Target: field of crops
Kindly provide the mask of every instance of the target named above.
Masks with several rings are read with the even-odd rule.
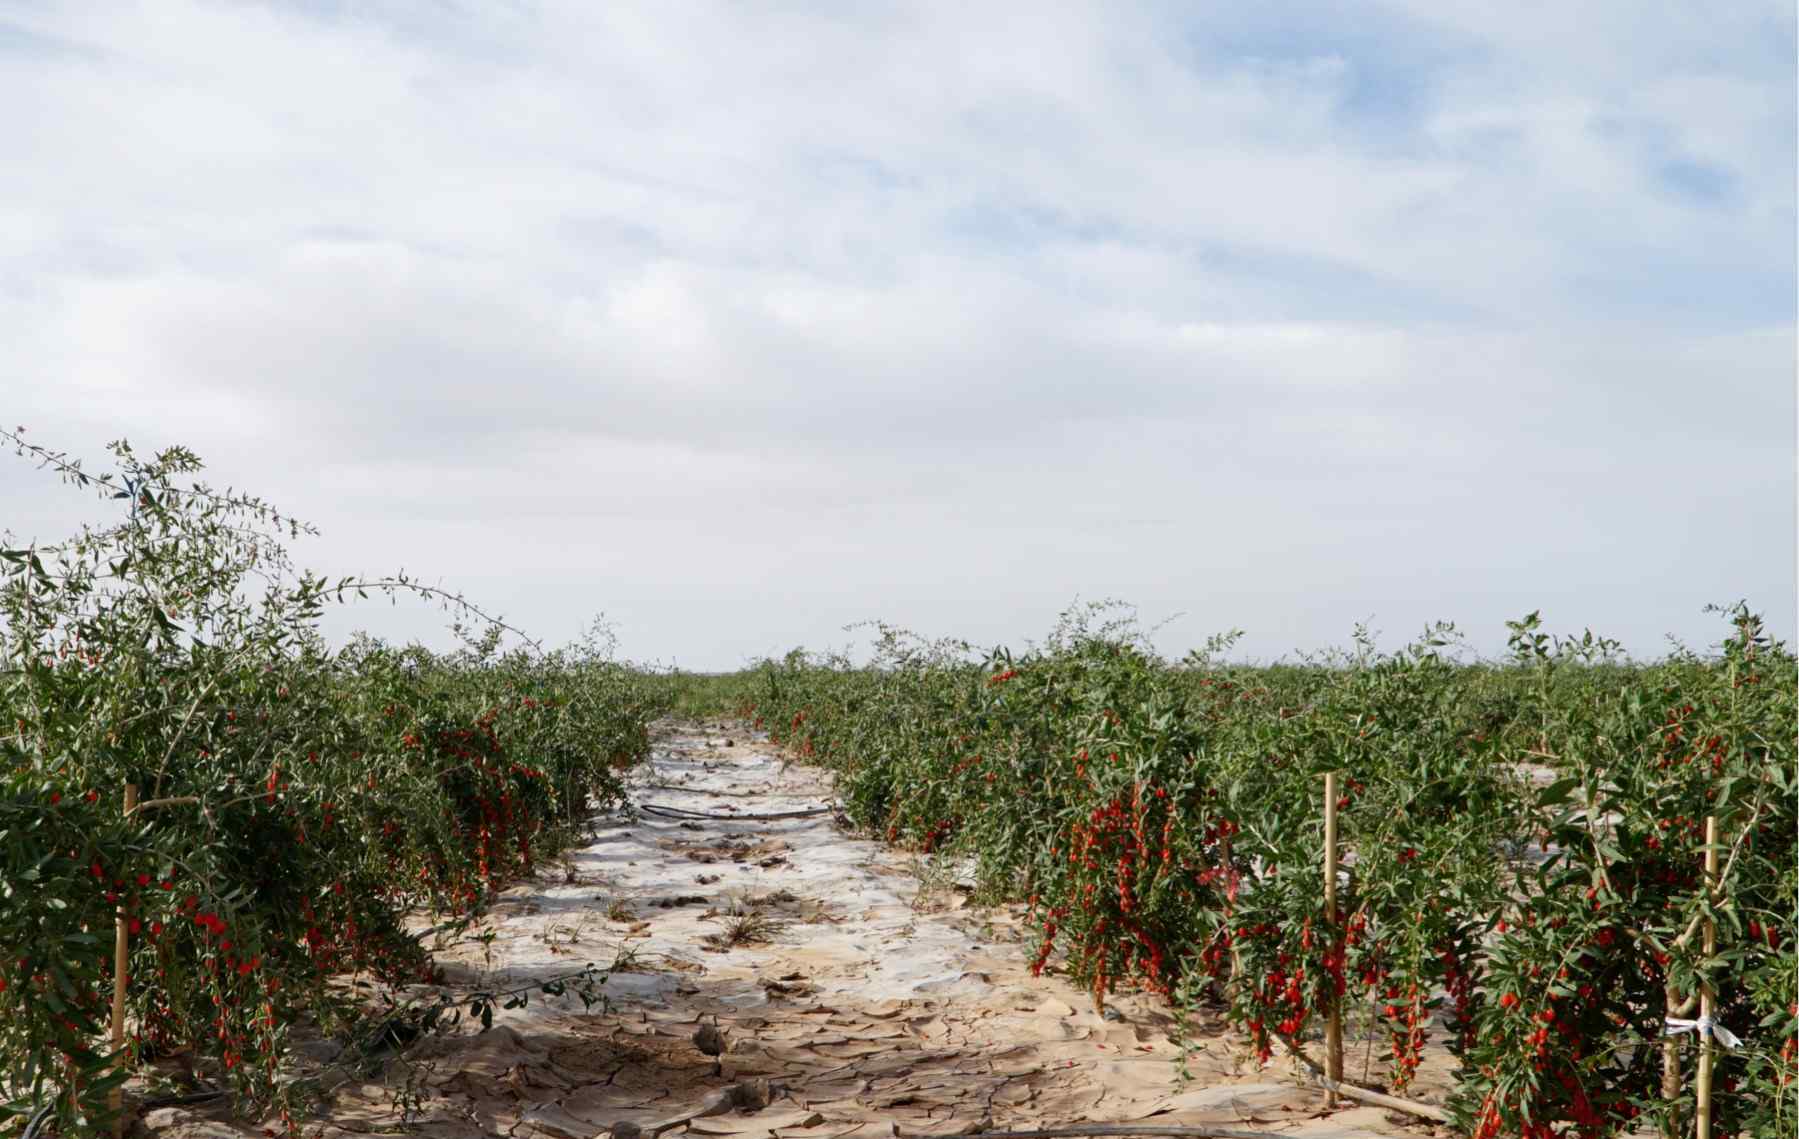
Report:
[[[234,1089],[246,1109],[300,1102],[283,1064],[294,1028],[351,1038],[370,1009],[340,983],[350,973],[397,985],[429,975],[430,957],[402,925],[410,914],[467,915],[497,887],[557,853],[580,819],[618,799],[618,769],[643,757],[659,695],[645,678],[585,650],[498,653],[499,630],[451,597],[452,612],[486,632],[452,655],[361,640],[333,650],[317,631],[323,606],[375,590],[430,593],[397,580],[328,583],[290,569],[281,543],[304,529],[257,500],[193,488],[194,457],[177,449],[143,461],[120,448],[118,474],[101,482],[60,457],[26,447],[22,453],[100,500],[107,521],[56,544],[5,550],[0,609],[4,643],[0,783],[0,1134],[46,1112],[62,1134],[88,1134],[108,1117],[110,1092],[123,1077],[110,1037],[117,939],[126,945],[125,1050],[132,1063],[181,1054],[210,1082]]]
[[[197,460],[179,447],[144,460],[119,445],[106,478],[9,435],[16,451],[98,502],[103,522],[58,542],[0,550],[0,706],[0,1134],[49,1117],[68,1135],[104,1125],[125,1074],[172,1054],[252,1108],[288,1109],[305,1098],[285,1062],[298,1032],[354,1038],[375,1009],[343,983],[352,974],[397,987],[434,975],[416,928],[478,914],[493,892],[568,845],[582,820],[620,802],[620,772],[648,754],[650,721],[665,712],[742,714],[804,759],[829,767],[852,820],[881,837],[971,870],[979,897],[1030,908],[1035,968],[1064,972],[1103,999],[1128,987],[1151,990],[1184,1009],[1223,1009],[1252,1055],[1327,1058],[1320,1036],[1334,1016],[1354,1039],[1380,1037],[1388,1090],[1403,1096],[1427,1043],[1455,1053],[1454,1122],[1477,1138],[1689,1131],[1709,1057],[1714,1134],[1791,1135],[1798,1107],[1796,660],[1743,606],[1720,612],[1716,649],[1628,663],[1604,639],[1551,637],[1534,614],[1512,624],[1508,660],[1468,664],[1448,627],[1390,654],[1359,637],[1349,652],[1272,667],[1227,664],[1228,637],[1173,663],[1101,609],[1074,611],[1043,645],[1018,656],[882,632],[871,664],[792,655],[731,676],[661,676],[612,663],[600,646],[499,651],[506,629],[461,600],[402,578],[329,582],[294,569],[282,544],[305,529],[263,502],[194,484]],[[333,648],[318,628],[325,606],[372,593],[410,593],[446,603],[467,645],[448,655],[361,639]],[[1326,901],[1326,813],[1341,870]],[[495,998],[479,994],[462,1009],[479,1018]]]
[[[1667,1020],[1698,1020],[1702,988],[1718,1027],[1711,1100],[1714,1134],[1790,1135],[1795,1127],[1795,891],[1795,660],[1745,609],[1719,613],[1720,649],[1643,664],[1621,662],[1603,639],[1550,637],[1534,614],[1511,626],[1511,659],[1495,664],[1454,664],[1452,630],[1438,629],[1399,653],[1368,646],[1312,663],[1248,669],[1196,654],[1176,665],[1159,660],[1128,632],[1075,619],[1029,655],[979,654],[887,633],[872,667],[790,656],[736,676],[688,679],[682,702],[736,706],[801,756],[832,767],[854,820],[898,842],[970,865],[985,899],[1027,902],[1040,932],[1035,964],[1068,972],[1096,995],[1141,985],[1187,1007],[1219,1005],[1263,1058],[1294,1048],[1322,1061],[1318,1035],[1333,1005],[1354,1034],[1378,1033],[1391,1066],[1385,1085],[1403,1093],[1428,1037],[1444,1041],[1460,1060],[1451,1108],[1460,1130],[1475,1136],[1606,1135],[1653,1126],[1690,1134],[1699,1075],[1695,1034],[1663,1035]],[[1339,921],[1327,921],[1323,858],[1325,773],[1338,773]],[[1706,889],[1704,825],[1716,819],[1719,881]]]

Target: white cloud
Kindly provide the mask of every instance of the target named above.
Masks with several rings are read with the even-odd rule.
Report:
[[[1602,627],[1651,652],[1664,629],[1705,640],[1701,603],[1747,595],[1793,633],[1793,116],[1790,12],[1742,8],[1698,18],[1622,4],[1542,11],[1429,3],[1277,19],[1259,11],[943,5],[814,13],[734,6],[260,7],[197,4],[0,9],[0,85],[9,176],[0,194],[0,334],[12,348],[5,413],[47,440],[92,451],[112,435],[193,444],[226,481],[267,491],[328,531],[304,556],[336,568],[401,564],[465,585],[554,639],[602,608],[619,616],[628,652],[723,666],[751,651],[838,640],[841,621],[876,616],[1014,641],[1036,633],[1072,594],[1133,596],[1151,612],[1190,611],[1171,644],[1242,624],[1260,653],[1335,641],[1371,611],[1396,634],[1451,615],[1497,644],[1500,618],[1543,605],[1557,621]],[[54,528],[59,500],[21,469],[0,490],[12,529]]]

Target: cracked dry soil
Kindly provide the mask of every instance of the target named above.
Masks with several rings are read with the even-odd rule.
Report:
[[[507,891],[476,930],[438,953],[450,985],[511,987],[573,972],[589,961],[608,968],[605,1008],[534,993],[525,1008],[497,1012],[493,1028],[422,1039],[376,1077],[339,1086],[327,1109],[305,1122],[307,1134],[588,1139],[624,1122],[646,1128],[696,1110],[731,1084],[768,1080],[768,1106],[695,1118],[664,1135],[794,1139],[963,1134],[978,1128],[1025,1129],[1090,1122],[1216,1125],[1322,1139],[1448,1133],[1374,1107],[1325,1111],[1323,1096],[1280,1069],[1257,1069],[1222,1025],[1204,1023],[1183,1084],[1170,1011],[1154,997],[1124,994],[1098,1016],[1088,996],[1059,976],[1030,977],[1021,914],[1015,907],[973,908],[953,885],[922,885],[918,858],[848,834],[828,812],[769,820],[730,817],[807,811],[833,802],[829,773],[787,762],[775,747],[736,724],[661,724],[652,761],[631,775],[633,801],[647,807],[633,819],[620,812],[595,821],[592,838],[561,865]],[[261,1135],[266,1122],[232,1121],[223,1109],[168,1107],[148,1113],[144,1128],[159,1139]],[[1417,1089],[1427,1095],[1443,1086],[1444,1057],[1428,1058]],[[694,1037],[703,1025],[717,1025],[719,1055],[702,1053]]]

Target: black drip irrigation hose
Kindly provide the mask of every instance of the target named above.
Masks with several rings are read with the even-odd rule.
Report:
[[[1093,1123],[1086,1126],[1046,1126],[1032,1132],[971,1132],[967,1139],[1069,1139],[1074,1135],[1181,1135],[1190,1139],[1268,1139],[1268,1135],[1278,1135],[1282,1132],[1250,1132],[1229,1126],[1143,1126],[1136,1123]],[[928,1132],[912,1132],[919,1139],[926,1139]]]
[[[763,798],[772,793],[772,788],[765,787],[742,791],[733,791],[720,789],[665,783],[642,783],[631,785],[640,790],[667,790],[708,797],[731,798]]]
[[[215,1101],[224,1097],[229,1093],[223,1089],[170,1095],[148,1098],[139,1105],[141,1110],[147,1111],[170,1106],[184,1106]]]
[[[836,808],[827,806],[784,812],[750,814],[716,813],[692,811],[681,808],[657,804],[637,804],[636,809],[641,812],[672,818],[683,819],[726,821],[775,821],[822,816],[833,812]]]

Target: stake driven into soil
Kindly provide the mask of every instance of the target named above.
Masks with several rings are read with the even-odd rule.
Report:
[[[1341,955],[1342,949],[1337,902],[1338,853],[1337,844],[1338,779],[1337,772],[1327,772],[1324,777],[1324,824],[1323,887],[1326,936],[1334,954]],[[1337,1089],[1342,1084],[1342,1040],[1341,999],[1333,990],[1328,998],[1325,1044],[1326,1049],[1327,1106],[1337,1106]]]

